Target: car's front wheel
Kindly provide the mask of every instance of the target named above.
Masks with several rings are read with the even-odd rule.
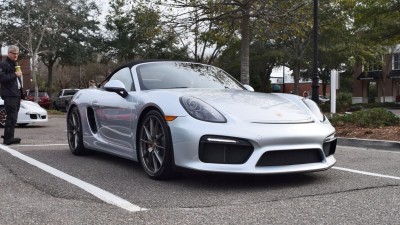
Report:
[[[147,112],[139,127],[139,136],[138,143],[139,159],[145,171],[151,178],[156,179],[167,179],[171,177],[173,170],[173,158],[171,138],[168,128],[167,123],[161,113],[155,110]]]
[[[84,147],[83,143],[83,139],[82,126],[81,119],[78,108],[74,107],[68,115],[67,118],[67,137],[70,150],[74,155],[82,155],[86,153],[87,153],[87,149]]]

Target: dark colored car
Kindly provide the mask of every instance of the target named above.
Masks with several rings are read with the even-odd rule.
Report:
[[[38,94],[38,104],[42,107],[46,109],[50,109],[49,108],[51,104],[50,98],[47,92],[45,91],[39,91]],[[26,100],[33,101],[34,101],[34,98],[35,94],[34,90],[28,90],[26,96]]]

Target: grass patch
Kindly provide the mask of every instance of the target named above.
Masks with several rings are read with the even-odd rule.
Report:
[[[66,113],[58,110],[52,109],[48,109],[47,111],[49,115],[63,115]]]

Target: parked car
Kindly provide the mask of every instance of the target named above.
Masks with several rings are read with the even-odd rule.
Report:
[[[167,61],[136,61],[124,65],[116,70],[96,89],[83,89],[77,92],[72,99],[67,114],[67,139],[71,152],[76,155],[86,154],[91,150],[104,152],[140,162],[147,175],[154,179],[167,179],[174,173],[176,167],[200,171],[247,174],[275,174],[326,170],[334,165],[336,161],[334,156],[336,145],[335,129],[321,112],[317,104],[311,100],[293,94],[275,93],[256,93],[247,85],[243,85],[221,69],[208,65],[189,62]]]
[[[35,124],[44,123],[48,122],[48,115],[47,111],[38,104],[34,102],[25,100],[21,100],[20,108],[18,114],[17,125],[20,126],[25,126],[29,124]],[[5,106],[4,105],[4,100],[0,98],[0,127],[4,127],[6,118]]]
[[[49,109],[51,104],[49,95],[48,94],[46,91],[38,91],[38,104],[42,107],[46,109]],[[35,93],[35,91],[33,90],[27,90],[26,96],[26,100],[33,101],[34,101]]]
[[[53,101],[53,108],[57,110],[66,111],[73,96],[79,89],[62,89],[57,96],[53,98],[52,103]]]

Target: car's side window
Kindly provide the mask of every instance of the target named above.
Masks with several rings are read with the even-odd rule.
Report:
[[[133,86],[133,82],[131,74],[129,68],[125,67],[116,72],[110,79],[111,80],[120,80],[124,85],[127,91],[131,91]]]

